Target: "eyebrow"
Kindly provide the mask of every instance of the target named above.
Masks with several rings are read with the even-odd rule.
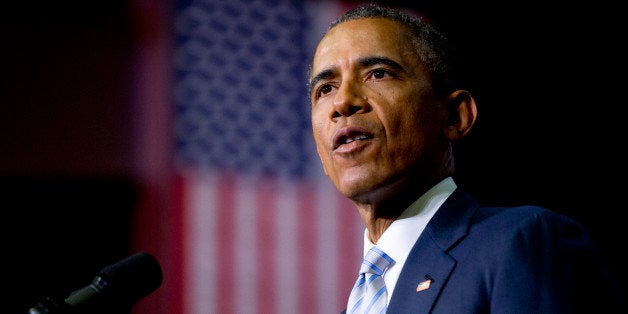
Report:
[[[369,57],[367,58],[363,58],[358,61],[361,65],[365,67],[369,67],[374,65],[381,64],[387,65],[395,69],[396,70],[403,70],[403,67],[398,63],[386,57]]]
[[[334,70],[330,69],[325,69],[314,76],[310,79],[309,86],[309,94],[311,95],[313,90],[312,90],[315,85],[320,81],[327,79],[333,76]]]
[[[366,57],[358,60],[358,64],[364,67],[370,67],[375,65],[382,64],[389,66],[396,70],[403,70],[403,67],[398,63],[389,58],[385,57]],[[335,69],[329,68],[321,71],[316,75],[311,78],[309,84],[309,91],[311,95],[312,89],[319,81],[327,79],[334,75]]]

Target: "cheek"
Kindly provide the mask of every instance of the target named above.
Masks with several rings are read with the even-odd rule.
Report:
[[[317,145],[319,141],[322,136],[323,130],[323,123],[318,120],[314,117],[313,117],[311,121],[311,124],[312,134]]]
[[[389,113],[395,113],[386,115],[383,119],[383,123],[386,125],[388,140],[388,146],[390,146],[390,152],[394,157],[391,159],[401,162],[407,162],[408,159],[416,158],[422,154],[425,148],[430,146],[432,141],[436,138],[437,124],[437,117],[431,112],[422,111],[418,108],[414,110],[402,110],[396,107],[397,110],[389,109]],[[406,103],[408,106],[416,106],[416,104]]]
[[[311,123],[312,131],[312,135],[318,152],[321,157],[323,157],[325,150],[325,145],[327,136],[325,130],[325,124],[319,120],[318,121],[314,116]]]
[[[319,141],[326,136],[326,130],[328,126],[328,121],[327,117],[324,113],[324,111],[322,107],[318,105],[311,109],[310,117],[311,119],[311,126],[314,138],[318,144]]]
[[[318,155],[322,165],[325,174],[328,175],[330,170],[329,168],[331,163],[330,160],[330,154],[328,142],[327,128],[327,124],[321,119],[317,119],[316,115],[313,115],[311,124],[312,128],[312,133]]]

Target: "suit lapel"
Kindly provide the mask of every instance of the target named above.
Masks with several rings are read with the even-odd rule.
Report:
[[[447,252],[449,248],[459,242],[465,236],[472,216],[478,207],[477,203],[468,195],[458,188],[440,208],[428,224],[426,228],[413,247],[401,272],[388,308],[388,313],[429,313],[437,299],[439,293],[443,288],[455,266],[456,262]]]

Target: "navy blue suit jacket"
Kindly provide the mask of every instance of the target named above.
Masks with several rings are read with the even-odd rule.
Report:
[[[551,313],[587,313],[622,313],[626,311],[624,293],[616,283],[611,271],[606,266],[603,256],[582,226],[565,216],[541,207],[531,206],[509,207],[482,207],[459,187],[445,202],[430,221],[413,247],[401,272],[389,305],[387,313]],[[430,279],[429,288],[417,292],[417,285]]]

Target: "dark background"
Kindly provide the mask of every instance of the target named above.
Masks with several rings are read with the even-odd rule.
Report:
[[[141,186],[133,161],[133,93],[131,81],[134,69],[133,59],[136,37],[129,2],[117,1],[53,1],[5,3],[0,11],[0,127],[0,195],[4,214],[0,224],[3,273],[0,283],[3,293],[2,313],[27,313],[27,309],[44,296],[66,297],[68,293],[90,284],[99,270],[121,260],[132,253],[130,237],[132,217],[142,195]]]
[[[127,256],[133,249],[130,245],[131,221],[144,185],[137,169],[134,141],[135,131],[133,95],[133,52],[136,46],[138,22],[130,12],[130,1],[111,1],[11,4],[1,9],[0,90],[0,194],[5,214],[0,227],[5,275],[0,282],[11,313],[25,313],[27,304],[44,295],[63,294],[88,284],[98,270]],[[423,13],[459,46],[465,57],[470,87],[480,108],[477,125],[469,137],[456,146],[457,182],[486,204],[516,205],[521,203],[542,205],[566,214],[585,225],[610,258],[619,278],[628,279],[622,258],[626,237],[624,230],[626,154],[624,150],[625,69],[624,64],[625,26],[620,8],[597,1],[556,5],[538,1],[507,2],[488,5],[473,1],[417,1],[413,8]]]

